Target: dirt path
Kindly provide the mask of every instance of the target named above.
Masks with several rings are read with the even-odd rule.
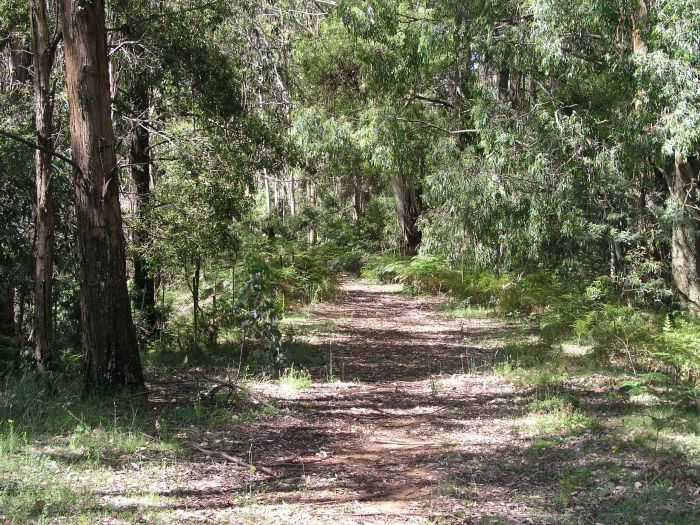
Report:
[[[217,431],[204,439],[200,450],[213,451],[205,475],[196,464],[177,488],[173,517],[182,522],[351,524],[356,523],[465,523],[466,510],[449,486],[449,457],[468,451],[474,456],[487,452],[492,455],[501,442],[513,443],[507,420],[516,407],[516,395],[509,384],[492,376],[469,375],[470,365],[495,353],[494,336],[505,327],[495,320],[473,320],[469,326],[439,313],[436,301],[397,295],[397,287],[353,282],[343,284],[341,296],[332,304],[323,304],[309,310],[316,322],[329,329],[306,338],[307,351],[319,355],[329,363],[307,390],[288,392],[272,383],[262,383],[255,388],[256,394],[274,399],[282,414],[266,422],[257,422],[230,443]],[[257,468],[254,480],[233,479],[221,465],[222,452],[227,456],[243,457]]]
[[[308,388],[290,389],[275,380],[253,384],[253,399],[259,400],[255,410],[225,406],[201,413],[192,403],[193,391],[184,391],[185,404],[169,398],[174,389],[162,388],[161,401],[188,410],[176,435],[180,447],[151,458],[136,451],[114,469],[100,492],[103,510],[111,517],[135,512],[139,519],[108,520],[104,523],[313,524],[525,524],[700,523],[700,490],[692,475],[692,462],[681,454],[657,455],[655,449],[619,435],[621,415],[639,413],[639,408],[618,398],[604,375],[548,375],[548,383],[517,386],[493,372],[492,364],[504,345],[526,335],[515,326],[496,319],[457,319],[440,313],[439,300],[397,295],[397,287],[348,281],[336,301],[306,310],[313,329],[290,348],[310,367],[314,379]],[[179,393],[186,382],[169,382]]]
[[[319,320],[337,323],[333,333],[314,338],[322,349],[333,354],[334,366],[346,381],[314,383],[311,388],[280,402],[288,412],[279,428],[271,431],[273,445],[258,452],[260,457],[275,456],[283,477],[302,476],[303,486],[299,488],[298,479],[277,488],[304,489],[295,494],[275,493],[268,504],[285,501],[298,522],[321,523],[419,523],[431,518],[457,516],[459,509],[443,492],[445,482],[440,461],[451,448],[492,446],[502,440],[503,427],[498,416],[508,416],[513,393],[507,383],[464,374],[471,360],[495,350],[478,346],[478,340],[491,342],[496,322],[484,322],[471,334],[465,333],[457,320],[438,314],[435,303],[394,294],[396,287],[359,283],[345,284],[341,297],[333,304],[319,306],[311,311]]]

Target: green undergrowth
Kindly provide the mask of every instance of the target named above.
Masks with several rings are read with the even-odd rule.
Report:
[[[275,374],[294,363],[293,347],[295,339],[309,331],[330,330],[333,326],[318,327],[316,320],[302,320],[301,309],[308,304],[332,300],[337,293],[342,276],[357,274],[365,257],[355,249],[326,244],[311,249],[294,242],[258,240],[252,255],[229,263],[211,263],[202,270],[196,328],[191,287],[175,280],[172,285],[166,285],[159,298],[158,309],[162,318],[156,329],[141,339],[148,361],[156,366],[172,367],[211,364],[219,366],[235,366],[243,356],[243,367]]]
[[[526,479],[526,483],[510,485],[508,497],[534,513],[544,523],[578,524],[613,523],[643,524],[648,523],[681,524],[698,523],[696,496],[700,481],[700,417],[694,389],[686,383],[658,372],[632,373],[629,369],[602,362],[591,353],[570,352],[544,344],[537,338],[518,334],[485,369],[513,382],[518,392],[512,415],[505,418],[518,438],[492,456],[480,457],[464,451],[447,456],[454,473],[451,479],[451,493],[468,502],[479,497],[481,486],[501,485],[515,479]]]
[[[296,367],[293,365],[283,371],[279,379],[279,383],[283,390],[290,392],[296,392],[308,389],[311,385],[311,377],[308,371],[303,368]]]
[[[181,461],[197,451],[191,449],[191,443],[199,443],[204,435],[219,432],[224,425],[247,424],[261,418],[277,417],[279,411],[270,404],[251,399],[246,389],[212,391],[215,384],[204,380],[182,384],[188,394],[178,401],[177,388],[163,401],[157,391],[151,393],[149,402],[145,402],[142,396],[125,393],[112,398],[83,396],[80,378],[70,371],[57,372],[51,388],[39,382],[30,373],[7,376],[0,387],[0,523],[4,518],[13,524],[38,523],[97,523],[104,517],[132,522],[140,520],[139,508],[116,509],[109,506],[99,493],[108,489],[115,470],[149,468]]]

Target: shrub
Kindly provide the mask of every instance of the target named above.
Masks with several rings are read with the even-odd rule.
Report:
[[[10,337],[0,336],[0,370],[9,370],[16,362],[20,353],[18,342],[15,338]]]
[[[332,271],[338,273],[344,273],[356,276],[360,276],[365,260],[365,254],[359,250],[354,248],[334,245],[322,245],[314,249],[313,253],[318,261]]]
[[[453,293],[459,298],[473,305],[494,306],[498,303],[500,295],[502,291],[509,281],[510,277],[506,274],[499,275],[492,272],[474,270],[460,275],[460,281],[454,288]]]
[[[667,317],[653,349],[653,355],[671,365],[679,375],[691,381],[697,381],[700,377],[700,322],[682,318],[677,319],[673,322]]]
[[[383,254],[379,255],[373,255],[367,258],[361,272],[361,277],[382,282],[393,282],[397,275],[397,270],[407,262],[408,258],[400,258],[393,255],[388,255]]]
[[[339,257],[339,253],[321,249],[310,250],[280,243],[275,246],[275,252],[268,254],[270,288],[275,290],[284,300],[285,305],[291,303],[309,304],[315,301],[332,299],[337,291],[338,273],[333,267],[334,255]]]
[[[563,294],[563,288],[550,274],[543,272],[538,272],[523,277],[504,286],[500,294],[498,305],[498,312],[505,314],[515,314],[528,315],[534,313],[542,314],[547,306],[559,301],[559,297]]]
[[[600,308],[588,312],[574,322],[574,330],[578,336],[591,342],[599,356],[611,357],[617,354],[623,353],[631,359],[633,354],[648,349],[655,341],[658,330],[655,315],[632,307],[603,304]]]

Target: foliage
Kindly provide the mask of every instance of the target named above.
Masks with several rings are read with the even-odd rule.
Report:
[[[642,350],[654,341],[655,325],[655,318],[652,314],[627,306],[622,306],[603,304],[598,308],[591,311],[575,322],[575,332],[579,337],[593,341],[598,352],[604,356],[611,356],[617,353],[628,354],[637,350]]]
[[[284,357],[282,343],[282,336],[278,326],[279,312],[274,300],[269,295],[268,286],[264,279],[264,267],[258,264],[253,267],[249,280],[243,284],[241,295],[233,306],[233,316],[242,333],[242,348],[248,340],[260,340],[265,343],[267,356],[256,349],[252,356],[255,361],[269,360],[276,365],[284,364]]]
[[[700,376],[700,326],[696,320],[677,318],[672,322],[668,317],[664,321],[661,332],[658,336],[653,351],[653,355],[671,364],[682,377],[696,382]]]

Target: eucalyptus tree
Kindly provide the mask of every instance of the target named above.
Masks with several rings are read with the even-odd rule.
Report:
[[[435,142],[469,132],[453,125],[457,122],[455,106],[445,97],[446,86],[441,76],[446,70],[446,51],[449,43],[439,26],[430,19],[429,9],[422,5],[392,0],[368,3],[345,1],[321,23],[318,37],[308,38],[296,58],[305,89],[299,93],[301,104],[308,108],[300,117],[316,112],[319,118],[336,122],[338,128],[350,127],[353,134],[352,147],[359,150],[371,175],[380,174],[389,190],[393,193],[402,252],[415,255],[422,240],[418,220],[424,210],[423,195],[426,175],[431,171],[429,152]],[[348,169],[356,169],[363,164],[354,162]]]
[[[33,335],[34,355],[38,373],[43,375],[52,365],[53,328],[52,324],[53,312],[54,247],[55,223],[55,212],[53,190],[54,172],[52,162],[55,145],[53,135],[54,102],[56,85],[52,80],[52,73],[60,38],[58,27],[57,12],[52,13],[45,0],[30,0],[29,4],[32,39],[35,130],[37,147],[35,154],[36,217],[35,234],[34,313]]]
[[[119,177],[111,115],[108,73],[107,41],[104,5],[101,0],[87,4],[79,0],[64,0],[62,4],[62,32],[64,45],[67,93],[71,132],[71,153],[75,164],[74,183],[78,243],[80,260],[81,314],[82,343],[84,351],[87,389],[97,391],[111,390],[126,386],[140,391],[144,386],[142,372],[127,289],[125,247],[119,196]]]
[[[147,254],[152,235],[148,220],[153,185],[164,165],[157,156],[179,155],[179,150],[187,148],[188,137],[179,135],[177,142],[181,145],[173,148],[173,140],[164,130],[178,122],[197,122],[200,127],[206,123],[224,130],[232,118],[240,113],[240,85],[231,58],[223,53],[214,37],[220,25],[231,18],[234,7],[225,2],[198,2],[185,6],[172,2],[161,3],[123,0],[113,4],[110,16],[113,26],[110,32],[110,64],[118,132],[125,137],[122,150],[128,170],[131,188],[129,221],[131,236],[131,254],[133,263],[134,307],[142,312],[147,330],[152,333],[156,320],[155,310],[156,268],[149,265]]]
[[[639,82],[634,105],[643,129],[643,137],[654,170],[666,181],[668,197],[664,217],[671,229],[671,270],[675,287],[682,301],[693,315],[700,315],[700,215],[698,211],[700,200],[698,181],[700,174],[700,53],[697,44],[700,34],[700,7],[697,3],[680,0],[663,0],[656,2],[638,0],[632,15],[631,39],[637,76]]]
[[[26,4],[17,0],[2,0],[0,4],[0,11],[4,14],[0,19],[0,128],[3,132],[0,138],[0,335],[26,337],[24,315],[31,287],[32,215],[31,203],[33,198],[31,178],[32,166],[32,150],[25,145],[31,143],[31,89],[30,78],[31,54],[27,27]]]

